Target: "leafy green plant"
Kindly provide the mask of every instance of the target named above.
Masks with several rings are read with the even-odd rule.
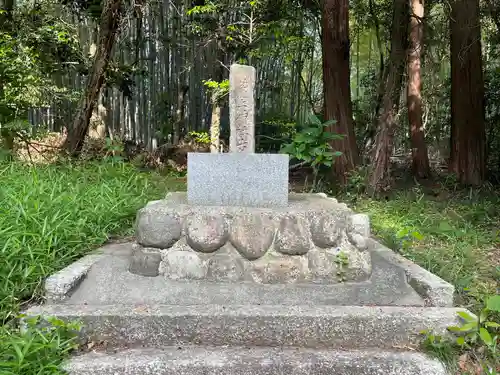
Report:
[[[203,80],[202,82],[209,92],[211,97],[212,103],[216,103],[222,99],[224,97],[228,95],[229,91],[229,80],[223,80],[222,82],[218,82],[211,79],[207,80]]]
[[[337,269],[336,274],[339,282],[345,282],[346,280],[346,270],[349,264],[349,259],[347,255],[344,252],[340,251],[336,256],[335,263],[337,267]]]
[[[31,126],[26,126],[27,114],[29,109],[52,104],[61,100],[67,100],[71,101],[75,99],[74,92],[55,83],[53,77],[56,73],[83,68],[85,59],[78,38],[76,27],[55,14],[61,14],[59,9],[56,13],[51,4],[44,2],[35,5],[31,2],[18,3],[11,15],[12,21],[4,21],[3,27],[0,31],[0,124],[2,128],[0,132],[3,139],[3,148],[12,149],[14,139],[24,130],[31,131]]]
[[[106,140],[105,149],[106,153],[104,158],[104,162],[105,161],[113,163],[119,163],[123,162],[123,155],[124,149],[123,144],[122,142],[118,140],[112,139],[108,137]]]
[[[346,194],[349,198],[353,195],[356,196],[360,194],[365,191],[366,185],[366,178],[368,170],[367,166],[360,166],[355,170],[349,173],[346,186]]]
[[[489,297],[484,308],[481,311],[479,317],[471,315],[466,312],[459,312],[458,315],[466,322],[461,326],[453,326],[448,328],[452,333],[460,334],[456,339],[456,343],[461,346],[470,348],[475,345],[485,345],[491,353],[491,354],[496,356],[499,337],[496,333],[500,327],[500,323],[489,320],[489,316],[493,313],[500,313],[500,295],[498,295]]]
[[[79,347],[77,334],[81,329],[81,324],[78,322],[73,322],[67,323],[61,320],[54,318],[48,318],[42,319],[38,317],[23,317],[23,327],[8,331],[4,328],[0,328],[0,373],[7,375],[29,374],[62,374],[60,367],[61,363],[70,353]]]
[[[362,195],[357,198],[354,205],[356,211],[368,213],[372,218],[374,234],[381,239],[384,244],[394,250],[404,252],[404,256],[454,285],[457,291],[457,303],[475,312],[481,308],[484,296],[494,294],[498,287],[498,280],[495,276],[495,265],[491,263],[492,245],[497,243],[498,211],[489,214],[493,208],[500,207],[500,194],[484,194],[471,198],[469,191],[454,192],[448,199],[443,200],[428,195],[416,196],[404,186],[404,190],[395,191],[389,200],[374,200]],[[418,231],[424,238],[420,240],[412,239],[406,242],[405,250],[401,249],[402,243],[395,234],[401,231]],[[478,218],[474,216],[474,223],[469,219],[471,212],[480,211],[485,213]],[[468,291],[474,291],[482,298],[477,298]]]
[[[264,153],[270,153],[279,152],[284,143],[285,144],[291,143],[293,137],[297,131],[297,124],[294,119],[288,117],[283,115],[273,115],[258,121],[256,128],[256,149]]]
[[[211,143],[210,136],[207,132],[200,132],[192,131],[188,133],[188,135],[195,143],[200,144],[208,145]]]
[[[55,319],[50,319],[42,324],[38,320],[27,319],[21,328],[16,325],[18,315],[27,302],[37,302],[41,297],[43,281],[47,276],[61,269],[103,243],[112,235],[125,235],[130,233],[137,210],[150,200],[159,198],[170,188],[178,189],[184,185],[154,173],[138,173],[136,167],[123,163],[90,162],[31,166],[14,161],[0,163],[0,374],[7,375],[61,374],[58,364],[75,348],[74,333],[80,327],[75,323],[67,324]]]
[[[409,248],[413,246],[417,242],[422,241],[424,238],[422,234],[417,230],[410,228],[401,228],[395,235],[399,250],[403,253],[403,255],[407,252]]]
[[[329,121],[322,123],[317,116],[311,116],[308,121],[308,126],[295,134],[291,143],[283,145],[281,152],[289,154],[292,157],[312,167],[314,175],[313,188],[315,187],[319,171],[321,167],[332,167],[335,158],[341,156],[341,152],[333,150],[331,143],[332,140],[342,140],[344,136],[328,132],[324,129],[336,121]]]
[[[457,351],[452,342],[448,338],[441,335],[437,335],[430,331],[422,331],[421,333],[424,337],[421,346],[423,350],[431,354],[445,364],[449,366],[453,364],[455,359],[458,356]]]
[[[479,364],[485,374],[492,375],[497,375],[497,369],[500,365],[499,360],[498,351],[500,320],[498,320],[500,309],[500,295],[497,295],[488,297],[478,317],[465,311],[457,312],[463,323],[461,326],[454,326],[448,327],[448,331],[454,334],[454,337],[436,335],[428,331],[423,331],[424,337],[422,345],[424,349],[433,354],[449,365],[452,364],[455,358],[465,353],[474,353],[473,357]]]

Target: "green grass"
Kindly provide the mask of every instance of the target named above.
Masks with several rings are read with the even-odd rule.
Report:
[[[0,374],[58,374],[58,365],[64,354],[75,346],[65,326],[41,332],[33,324],[26,335],[20,333],[13,320],[27,303],[38,300],[41,296],[44,278],[67,265],[106,241],[110,235],[124,235],[130,233],[137,210],[149,200],[161,198],[166,193],[169,180],[153,173],[140,173],[135,169],[124,164],[97,164],[46,166],[29,167],[18,163],[0,164],[0,320],[3,324],[0,330]],[[56,327],[62,322],[55,322]]]
[[[456,193],[447,195],[445,199],[437,199],[412,190],[396,194],[392,199],[381,201],[364,198],[357,199],[355,210],[370,214],[374,234],[389,247],[456,286],[458,304],[473,302],[468,296],[477,296],[493,294],[498,286],[500,271],[500,196],[496,194],[478,194]]]
[[[18,314],[28,303],[40,300],[44,278],[67,265],[106,241],[111,235],[130,235],[137,209],[150,200],[162,198],[168,189],[184,189],[184,181],[161,176],[153,172],[141,172],[125,164],[86,164],[31,167],[17,163],[0,164],[0,324],[0,375],[60,374],[60,362],[76,346],[71,332],[79,327],[54,321],[46,328],[41,329],[31,321],[26,332],[22,333],[15,324]],[[483,295],[494,294],[500,277],[499,263],[500,253],[500,196],[496,194],[462,193],[451,192],[446,199],[436,199],[414,190],[396,194],[387,201],[379,201],[358,195],[353,209],[370,214],[374,232],[385,244],[456,286],[458,293],[457,303],[475,310]]]
[[[442,188],[439,194],[424,194],[424,190],[414,187],[396,193],[383,200],[375,200],[362,196],[355,196],[355,211],[370,214],[373,231],[380,241],[399,253],[454,285],[456,289],[456,304],[468,308],[479,316],[487,300],[499,293],[500,281],[500,195],[498,191],[449,190]],[[468,339],[466,344],[460,345],[452,338],[436,336],[430,331],[423,338],[422,349],[443,361],[454,374],[497,374],[500,369],[500,359],[497,352],[480,339],[479,330]],[[494,311],[488,314],[495,324],[500,324],[500,315]],[[499,328],[488,328],[493,338],[496,334],[498,340],[500,332]]]

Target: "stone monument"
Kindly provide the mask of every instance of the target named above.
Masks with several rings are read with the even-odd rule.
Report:
[[[56,317],[65,321],[81,321],[84,328],[80,333],[82,348],[62,366],[68,375],[166,374],[269,375],[285,374],[304,375],[377,375],[448,375],[441,363],[418,352],[419,332],[425,329],[444,336],[447,327],[458,324],[457,314],[461,309],[452,308],[454,287],[370,238],[370,223],[366,215],[356,213],[324,194],[288,194],[288,156],[254,153],[254,95],[255,72],[252,67],[233,65],[231,69],[231,152],[223,154],[188,154],[188,193],[171,193],[164,199],[149,203],[137,213],[136,242],[109,244],[52,275],[45,282],[45,304],[30,307],[26,315]]]
[[[255,70],[252,66],[232,65],[230,69],[230,152],[217,154],[207,153],[188,153],[187,198],[185,193],[170,193],[166,200],[151,202],[137,214],[137,244],[130,263],[130,272],[144,276],[156,276],[160,274],[171,279],[206,279],[214,281],[244,281],[268,284],[312,282],[317,283],[332,283],[367,280],[371,273],[371,261],[363,236],[367,236],[369,224],[353,225],[360,222],[359,217],[333,199],[318,195],[288,193],[288,177],[289,155],[255,153],[254,91],[255,81]]]
[[[230,69],[230,88],[229,92],[230,118],[230,152],[217,154],[203,153],[188,153],[187,183],[188,187],[187,196],[188,203],[194,205],[262,207],[286,207],[288,202],[288,171],[289,159],[288,155],[272,154],[255,154],[255,134],[254,107],[255,71],[253,67],[234,64]]]

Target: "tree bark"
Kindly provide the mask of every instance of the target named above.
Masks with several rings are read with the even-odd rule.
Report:
[[[344,139],[332,141],[333,150],[342,152],[342,156],[336,159],[333,168],[336,175],[342,183],[346,182],[348,172],[354,169],[358,161],[358,151],[355,137],[352,113],[352,106],[350,86],[349,41],[349,5],[348,0],[323,0],[322,15],[322,39],[323,73],[324,115],[324,121],[335,120],[336,122],[328,128],[328,132],[344,135]]]
[[[397,117],[399,110],[399,105],[402,82],[402,76],[404,72],[407,43],[408,7],[407,0],[393,0],[393,11],[391,37],[391,49],[389,57],[389,61],[386,65],[384,74],[385,84],[385,90],[383,94],[381,111],[378,118],[377,131],[371,157],[372,161],[372,166],[369,172],[367,189],[370,194],[375,195],[387,190],[391,187],[390,162],[390,158],[392,154],[394,145],[394,137],[397,126]]]
[[[210,136],[211,142],[210,147],[211,153],[220,153],[220,129],[221,109],[220,104],[214,100],[212,107],[211,121],[210,130]]]
[[[71,154],[76,155],[81,151],[89,126],[90,119],[94,108],[98,100],[102,85],[104,84],[105,73],[108,66],[114,44],[117,36],[122,14],[122,0],[106,0],[103,5],[101,16],[99,31],[99,38],[93,66],[87,81],[87,85],[77,113],[72,126],[69,130],[65,146]]]
[[[181,139],[182,135],[184,131],[185,119],[185,108],[186,96],[189,90],[189,86],[183,85],[184,79],[182,72],[178,77],[177,83],[178,87],[177,102],[177,108],[175,114],[173,144],[178,145]]]
[[[451,172],[455,173],[460,182],[467,185],[479,185],[484,181],[486,169],[485,146],[485,137],[484,88],[482,65],[479,0],[454,0],[451,5],[451,16],[450,20],[451,40],[451,151],[449,167]]]
[[[410,0],[411,12],[409,27],[408,69],[407,101],[408,117],[410,132],[410,136],[412,155],[412,168],[414,175],[418,178],[428,178],[430,175],[430,170],[429,161],[422,118],[422,102],[421,89],[422,85],[421,76],[421,57],[423,45],[424,17],[424,0]]]

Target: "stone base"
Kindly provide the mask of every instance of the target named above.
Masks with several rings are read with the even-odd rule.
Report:
[[[45,285],[45,303],[25,311],[25,317],[54,317],[66,322],[80,321],[84,327],[79,336],[83,348],[90,343],[104,343],[93,347],[90,353],[70,358],[63,367],[69,375],[120,374],[136,375],[149,374],[193,374],[242,375],[250,374],[271,375],[288,373],[297,375],[316,374],[358,375],[385,374],[416,375],[445,375],[440,365],[415,351],[421,341],[420,331],[429,330],[438,335],[448,335],[447,327],[460,324],[458,313],[465,310],[452,307],[454,288],[443,280],[369,238],[367,244],[372,260],[372,273],[369,281],[328,284],[261,284],[253,282],[209,282],[205,280],[173,280],[162,277],[142,277],[127,271],[131,257],[139,248],[131,243],[115,243],[106,245],[47,278]],[[153,264],[158,260],[152,255],[145,264]],[[147,254],[159,254],[159,250],[146,249]]]
[[[165,200],[151,202],[137,213],[137,244],[132,256],[129,271],[142,276],[154,276],[160,274],[170,279],[206,279],[216,281],[251,281],[264,284],[297,283],[307,282],[329,284],[347,281],[366,281],[371,273],[371,258],[367,250],[366,240],[370,232],[367,215],[355,214],[344,204],[320,194],[293,194],[289,196],[289,206],[282,208],[262,208],[223,206],[203,206],[187,204],[186,193],[170,193]]]
[[[106,354],[92,352],[73,359],[63,367],[71,375],[114,375],[118,374],[137,375],[149,374],[162,375],[193,375],[208,374],[227,375],[279,375],[283,374],[306,375],[373,375],[378,374],[393,375],[447,375],[446,367],[437,360],[420,353],[410,352],[383,351],[374,349],[368,350],[347,351],[327,349],[315,350],[299,350],[295,348],[238,348],[189,346],[181,350],[176,346],[159,349],[135,348]]]

